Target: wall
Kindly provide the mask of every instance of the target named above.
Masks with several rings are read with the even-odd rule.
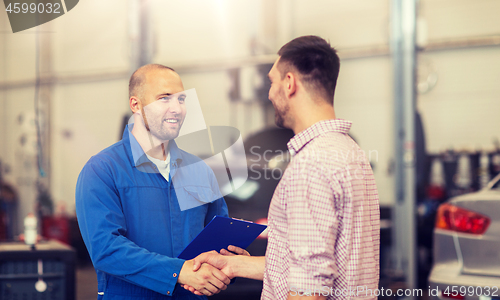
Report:
[[[496,116],[500,108],[500,86],[498,82],[500,75],[500,47],[496,45],[483,47],[467,47],[460,49],[422,52],[419,56],[422,73],[430,69],[437,74],[438,80],[435,87],[427,93],[420,95],[418,102],[418,107],[421,112],[427,137],[427,145],[430,152],[436,153],[450,148],[458,150],[464,149],[471,150],[479,149],[492,150],[494,139],[500,139],[500,119]],[[423,29],[428,40],[462,40],[493,37],[500,38],[500,20],[496,14],[500,9],[500,2],[493,0],[472,1],[458,0],[460,1],[441,0],[435,1],[425,0],[420,3],[420,16],[426,25]]]

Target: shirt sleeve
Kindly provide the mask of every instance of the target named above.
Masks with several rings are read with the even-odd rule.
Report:
[[[335,243],[339,227],[338,214],[335,208],[334,199],[339,195],[334,188],[335,184],[317,168],[311,164],[297,163],[293,170],[293,176],[288,177],[286,196],[286,211],[288,231],[288,240],[290,252],[290,272],[288,280],[289,289],[314,291],[320,289],[324,286],[332,286],[337,272],[335,260]]]
[[[81,233],[95,268],[101,271],[124,280],[165,295],[172,295],[181,269],[185,261],[181,259],[169,257],[152,252],[138,246],[126,237],[127,229],[119,195],[114,182],[111,171],[104,162],[91,160],[83,169],[79,176],[76,189],[76,212]]]

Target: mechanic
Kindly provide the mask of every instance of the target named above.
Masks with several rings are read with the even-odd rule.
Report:
[[[177,286],[187,284],[196,288],[201,294],[210,296],[226,288],[230,281],[224,273],[205,263],[198,272],[193,272],[193,261],[175,258],[215,215],[227,216],[227,207],[220,193],[216,179],[211,169],[197,157],[179,149],[174,140],[178,135],[186,115],[186,95],[180,76],[172,69],[163,65],[151,64],[139,68],[131,77],[129,85],[129,104],[133,114],[133,122],[125,128],[122,140],[103,150],[88,161],[79,175],[76,190],[76,211],[81,232],[98,277],[98,299],[206,299],[206,296],[196,296]],[[198,201],[199,205],[182,211],[179,201]]]

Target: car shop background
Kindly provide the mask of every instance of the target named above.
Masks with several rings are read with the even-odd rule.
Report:
[[[337,117],[353,121],[351,134],[368,156],[373,167],[378,188],[382,213],[381,286],[428,289],[428,278],[433,262],[433,231],[438,206],[449,198],[481,189],[500,172],[500,1],[492,0],[313,0],[199,0],[177,1],[141,0],[87,0],[80,2],[63,16],[34,28],[12,33],[6,10],[0,11],[0,244],[15,241],[24,230],[24,219],[30,213],[37,215],[39,234],[71,246],[76,252],[76,300],[95,299],[97,291],[95,276],[79,234],[74,209],[74,194],[77,176],[87,160],[101,150],[118,141],[129,114],[128,99],[128,78],[138,66],[148,63],[160,63],[174,68],[180,74],[186,89],[196,88],[207,126],[231,126],[237,129],[245,142],[249,179],[243,188],[226,197],[231,216],[265,222],[270,197],[287,163],[286,144],[292,133],[274,128],[274,110],[267,97],[269,85],[266,76],[281,46],[295,37],[312,34],[326,38],[339,52],[341,67],[335,99]],[[214,297],[232,299],[234,294],[251,299],[259,298],[259,282],[240,280],[226,292]],[[253,255],[262,254],[267,239],[261,237],[250,248]],[[194,153],[208,157],[210,153]]]

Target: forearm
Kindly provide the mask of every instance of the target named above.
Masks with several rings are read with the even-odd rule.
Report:
[[[229,257],[233,272],[234,277],[241,277],[258,280],[263,280],[263,276],[265,267],[265,256],[254,256],[238,255]]]
[[[139,247],[123,237],[119,237],[115,240],[122,240],[122,242],[115,241],[111,246],[108,242],[106,245],[107,250],[98,251],[99,247],[95,246],[91,256],[96,269],[126,281],[163,294],[172,293],[177,282],[178,275],[185,261],[183,260],[153,253]]]

